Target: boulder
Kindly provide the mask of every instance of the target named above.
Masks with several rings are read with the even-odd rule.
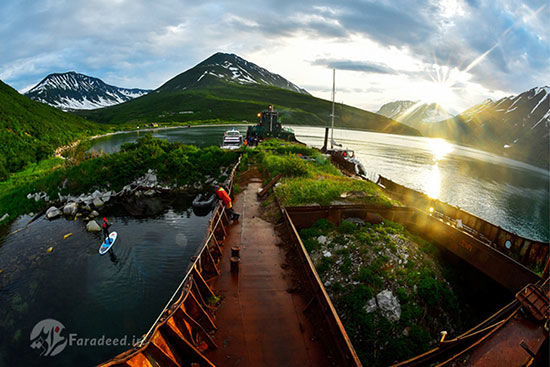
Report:
[[[63,209],[63,214],[69,216],[73,216],[76,214],[78,207],[77,203],[75,202],[70,202],[66,204]]]
[[[97,197],[93,199],[93,205],[97,208],[99,208],[103,206],[104,204],[104,202],[98,197]]]
[[[88,222],[86,226],[86,230],[90,232],[100,232],[101,230],[101,228],[95,220],[92,220]]]
[[[62,213],[59,209],[54,206],[51,206],[46,212],[46,218],[49,219],[53,219],[58,217],[62,215]]]
[[[370,299],[363,308],[368,313],[373,312],[377,309],[376,300],[374,297]]]
[[[400,320],[401,311],[400,304],[397,298],[393,294],[390,290],[384,290],[377,294],[376,299],[379,308],[384,316],[389,320],[394,322]]]
[[[99,213],[95,210],[94,210],[88,215],[93,218],[99,216]]]

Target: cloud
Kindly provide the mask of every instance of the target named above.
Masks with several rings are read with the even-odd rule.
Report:
[[[0,2],[0,12],[3,16],[0,26],[0,78],[19,89],[38,82],[48,73],[73,70],[99,77],[111,84],[129,87],[154,88],[218,51],[233,52],[286,77],[298,85],[309,86],[323,97],[329,67],[342,70],[343,77],[339,80],[342,98],[365,108],[400,93],[399,99],[417,99],[414,94],[427,87],[436,73],[433,64],[461,73],[456,99],[463,93],[467,101],[489,97],[488,93],[518,93],[537,85],[550,84],[550,43],[546,20],[550,18],[550,4],[545,0],[425,0],[398,1],[258,0],[254,4],[224,0],[183,1],[167,0],[148,1],[100,0],[64,1],[5,0]],[[377,89],[366,91],[365,84]],[[479,59],[468,71],[463,71]]]
[[[391,74],[397,74],[397,72],[391,68],[383,64],[378,63],[374,62],[364,61],[344,60],[332,59],[317,59],[312,62],[312,65],[318,65],[325,66],[329,68],[334,69],[354,71],[358,71],[368,73]]]

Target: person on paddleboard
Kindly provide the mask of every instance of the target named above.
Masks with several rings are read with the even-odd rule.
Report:
[[[225,189],[221,186],[216,190],[216,194],[219,200],[222,200],[225,207],[226,211],[232,220],[238,220],[238,219],[240,215],[234,212],[234,211],[232,207],[232,201],[229,195]]]
[[[108,244],[110,241],[110,234],[109,229],[112,224],[108,222],[106,217],[103,218],[102,228],[105,239],[105,240]]]

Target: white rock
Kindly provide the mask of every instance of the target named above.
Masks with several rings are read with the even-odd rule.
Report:
[[[26,197],[28,198],[26,199],[30,199],[34,197],[34,195],[30,193],[28,193]]]
[[[49,219],[53,219],[58,217],[62,215],[62,213],[59,209],[54,206],[51,206],[46,212],[46,217]]]
[[[63,214],[69,216],[73,216],[76,214],[78,207],[77,203],[75,202],[70,202],[66,204],[63,209]]]
[[[100,192],[96,190],[96,191],[93,192],[91,196],[95,199],[95,198],[99,198],[101,195],[101,193]]]
[[[99,213],[95,210],[93,211],[88,215],[93,218],[94,217],[100,216],[99,215]]]
[[[317,237],[317,242],[318,242],[323,245],[327,243],[327,237],[323,235],[319,235],[321,236]]]
[[[104,203],[99,197],[95,197],[92,202],[95,207],[98,208],[102,207],[104,204]]]
[[[323,256],[326,257],[331,257],[332,255],[330,251],[326,250],[323,251]]]
[[[376,300],[374,297],[367,301],[367,302],[365,306],[363,307],[364,309],[367,313],[374,312],[377,308]]]
[[[9,214],[8,213],[4,214],[0,219],[0,222],[2,222],[9,217]]]
[[[394,322],[400,319],[401,312],[401,308],[398,300],[393,294],[390,290],[385,290],[377,294],[376,298],[378,306],[385,317],[389,320]]]
[[[86,226],[86,230],[90,232],[97,232],[101,231],[101,228],[95,220],[92,220],[88,222]]]

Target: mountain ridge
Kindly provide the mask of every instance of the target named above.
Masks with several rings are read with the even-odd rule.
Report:
[[[454,117],[449,119],[434,123],[423,123],[418,126],[419,130],[426,136],[445,138],[461,144],[491,151],[500,155],[527,162],[547,169],[549,164],[550,130],[550,89],[547,85],[543,87],[535,87],[520,94],[502,98],[496,101],[488,99],[479,104],[475,105]]]
[[[381,106],[377,113],[408,125],[412,127],[418,128],[419,124],[425,122],[431,123],[433,122],[437,122],[453,117],[444,108],[436,103],[422,103],[419,101],[411,101],[405,100],[403,101],[396,101],[387,103]]]
[[[105,107],[121,103],[141,96],[150,92],[150,90],[135,88],[123,88],[110,85],[105,83],[101,79],[72,71],[62,73],[53,73],[48,75],[44,78],[35,86],[23,94],[32,99],[64,110],[83,109],[89,109]]]
[[[76,112],[80,115],[101,123],[136,123],[202,121],[206,120],[247,121],[254,121],[257,113],[271,104],[280,112],[281,121],[286,124],[293,124],[319,126],[327,126],[330,120],[331,102],[311,96],[304,90],[283,78],[268,71],[233,54],[217,53],[202,62],[172,78],[148,95],[117,105],[100,109]],[[336,112],[340,127],[419,136],[418,130],[377,114],[346,105],[338,104]],[[264,80],[256,81],[249,81],[260,76]],[[235,67],[236,59],[239,65]]]

